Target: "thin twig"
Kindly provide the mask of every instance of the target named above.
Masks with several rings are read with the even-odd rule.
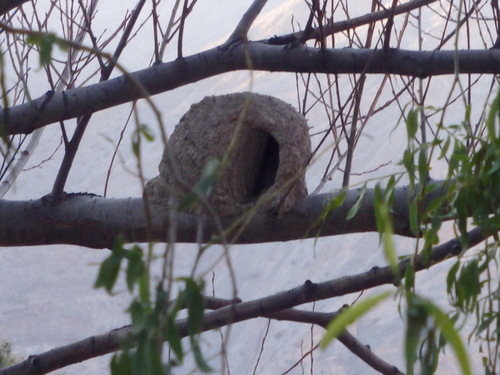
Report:
[[[51,197],[55,199],[59,198],[63,194],[65,185],[75,157],[82,139],[92,115],[93,114],[86,114],[78,119],[77,126],[71,139],[67,145],[65,154],[54,183],[52,190]],[[108,80],[126,44],[146,0],[140,0],[133,11],[128,24],[108,65],[104,67],[101,62],[101,75],[100,82]],[[90,14],[86,19],[87,24],[85,28],[92,36],[90,21]]]
[[[388,363],[378,356],[367,346],[358,341],[352,334],[346,330],[341,334],[339,335],[338,340],[353,353],[370,366],[381,373],[387,375],[403,375],[395,366]],[[266,316],[272,319],[290,321],[313,324],[318,325],[326,329],[331,321],[338,315],[338,312],[334,313],[325,313],[310,311],[306,311],[294,309],[288,309],[278,312]],[[297,363],[303,360],[305,356],[310,354],[317,346],[315,346],[312,350],[304,355]]]
[[[390,14],[387,20],[385,31],[385,37],[383,47],[383,49],[387,51],[389,49],[390,45],[390,41],[392,30],[394,23],[394,18],[397,4],[398,0],[393,0],[393,1]]]
[[[349,18],[345,20],[336,22],[329,21],[322,29],[325,30],[324,37],[340,32],[349,30],[388,18],[391,13],[391,9],[387,9],[369,13],[359,17]],[[414,0],[397,6],[394,11],[394,15],[399,15],[430,4],[438,0]],[[303,30],[298,32],[271,38],[266,41],[272,44],[282,45],[291,43],[301,39],[303,34]],[[315,28],[308,39],[315,39],[319,40],[321,36],[321,32],[319,28]]]
[[[257,369],[260,361],[262,357],[262,355],[264,351],[265,343],[267,339],[270,329],[271,319],[268,319],[264,336],[261,341],[261,344],[257,360],[254,367],[253,374],[254,375],[258,374],[257,373]]]
[[[348,188],[350,181],[350,177],[356,144],[358,121],[360,121],[361,101],[366,80],[366,74],[362,73],[354,89],[354,108],[353,117],[349,134],[346,139],[347,141],[347,150],[345,166],[342,185],[343,188]],[[369,26],[364,47],[369,48],[371,47],[374,31],[374,23],[371,23]],[[374,12],[376,3],[374,0],[372,3],[372,12]]]
[[[172,32],[172,30],[177,21],[175,21],[175,17],[181,0],[176,0],[172,10],[168,24],[165,32],[162,38],[161,44],[159,50],[157,63],[163,60],[164,53],[167,45],[170,41],[172,37],[175,32]]]
[[[187,4],[188,0],[184,0],[182,12],[180,20],[180,24],[178,34],[178,44],[177,48],[178,50],[178,54],[177,58],[182,60],[183,54],[183,38],[185,21],[187,16]]]

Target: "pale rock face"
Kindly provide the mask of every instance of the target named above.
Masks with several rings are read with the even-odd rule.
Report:
[[[145,194],[152,202],[168,205],[171,192],[175,193],[175,200],[179,202],[190,193],[190,189],[197,184],[208,162],[214,159],[223,160],[218,171],[216,180],[205,199],[219,215],[239,215],[254,207],[260,212],[276,215],[284,214],[299,200],[307,196],[307,191],[304,174],[310,158],[311,148],[307,122],[293,107],[274,97],[251,93],[237,93],[228,95],[207,97],[200,102],[191,106],[190,110],[182,117],[169,140],[159,167],[160,175],[147,183]],[[195,212],[201,206],[190,206],[187,211]]]

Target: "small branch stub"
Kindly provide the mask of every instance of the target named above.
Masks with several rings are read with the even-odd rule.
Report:
[[[259,212],[279,215],[285,213],[298,201],[307,196],[307,191],[304,174],[309,160],[311,148],[307,122],[293,107],[274,97],[251,93],[237,93],[228,95],[207,97],[193,106],[181,119],[169,140],[159,167],[160,175],[149,182],[146,187],[146,197],[156,203],[167,205],[171,193],[176,194],[179,202],[191,193],[188,188],[194,188],[203,178],[202,173],[209,162],[215,159],[223,162],[215,175],[216,179],[206,197],[207,201],[220,216],[238,215],[256,206]],[[175,174],[182,183],[172,181]],[[192,205],[187,211],[195,210]],[[175,163],[175,168],[171,168],[171,163]]]

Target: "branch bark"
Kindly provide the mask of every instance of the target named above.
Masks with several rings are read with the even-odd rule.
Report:
[[[264,7],[268,0],[255,0],[250,7],[245,13],[241,19],[237,26],[231,35],[226,42],[226,45],[229,45],[237,41],[242,40],[247,40],[248,33],[251,26]]]
[[[29,1],[30,0],[2,0],[0,3],[0,15],[2,15],[8,12],[13,9],[21,6],[25,3]]]
[[[388,363],[374,353],[369,346],[363,344],[352,335],[349,331],[345,330],[338,338],[341,343],[353,353],[370,366],[382,374],[387,375],[404,375],[398,368]],[[338,313],[327,313],[308,311],[293,309],[287,309],[266,316],[271,319],[313,324],[318,325],[326,329],[328,325],[337,314]]]
[[[358,292],[385,284],[393,284],[395,280],[393,272],[390,266],[374,268],[369,271],[320,283],[314,283],[308,280],[304,284],[289,290],[270,296],[246,302],[240,302],[223,307],[211,312],[205,313],[203,331],[221,327],[238,322],[259,317],[279,318],[280,314],[292,314],[297,321],[297,312],[290,313],[293,307],[306,303],[332,298]],[[19,375],[28,374],[37,375],[44,374],[69,365],[119,350],[121,340],[133,332],[131,326],[127,326],[99,335],[90,337],[80,341],[37,355],[32,355],[22,362],[8,368],[0,369],[0,375]],[[415,260],[415,270],[419,271],[448,258],[459,254],[483,241],[485,237],[478,227],[469,232],[467,249],[463,247],[461,242],[457,237],[432,249],[425,263],[420,257]],[[175,322],[181,337],[186,337],[188,333],[188,319],[182,319]],[[411,259],[407,259],[400,262],[398,266],[402,275]]]
[[[312,39],[320,40],[321,36],[325,37],[335,33],[350,30],[379,21],[389,18],[393,12],[391,8],[381,10],[369,13],[356,17],[348,18],[344,20],[335,22],[331,20],[320,28],[319,27],[315,28],[305,36],[305,30],[285,35],[272,38],[271,39],[272,44],[277,44],[281,45],[291,43],[297,41],[304,41]],[[394,15],[404,14],[416,9],[421,8],[437,1],[438,0],[414,0],[396,6],[394,10]]]
[[[391,74],[405,75],[423,78],[437,75],[454,74],[457,65],[460,73],[500,74],[500,50],[426,51],[415,51],[395,49],[383,50],[361,49],[319,49],[300,45],[286,46],[273,45],[261,42],[239,43],[229,48],[217,47],[192,56],[166,63],[160,64],[104,82],[56,93],[50,92],[35,100],[0,111],[0,119],[3,119],[5,134],[28,134],[46,125],[106,109],[121,104],[174,89],[178,87],[227,72],[248,69],[248,57],[252,62],[254,70],[308,73],[324,73],[339,74],[346,73]]]
[[[148,228],[145,201],[141,198],[114,199],[82,194],[70,194],[59,202],[44,198],[38,200],[22,201],[8,201],[0,200],[0,246],[28,246],[50,244],[73,244],[93,248],[112,248],[118,236],[122,237],[125,242],[147,242],[151,240],[165,243],[169,227],[170,213],[166,207],[150,203],[151,228]],[[244,244],[283,241],[343,234],[377,231],[373,206],[374,189],[365,189],[358,214],[350,220],[346,220],[347,214],[360,197],[361,190],[348,191],[342,205],[326,215],[325,210],[329,202],[340,193],[312,195],[299,202],[292,210],[280,217],[275,217],[263,214],[254,214],[248,217],[225,217],[219,218],[226,232],[224,236],[232,243]],[[213,217],[204,217],[199,220],[195,215],[179,212],[175,215],[177,232],[176,237],[179,243],[194,243],[200,240],[205,243],[216,242],[220,236]],[[415,236],[409,228],[408,219],[411,194],[407,186],[395,189],[392,212],[395,233],[404,236]],[[426,198],[427,203],[446,191],[445,182],[434,182],[436,188]],[[202,233],[201,238],[197,229],[201,221]]]

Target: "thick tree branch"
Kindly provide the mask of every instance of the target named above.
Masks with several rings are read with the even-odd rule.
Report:
[[[279,314],[287,314],[293,307],[306,303],[345,295],[358,292],[385,284],[393,284],[395,280],[391,266],[386,266],[358,274],[320,283],[314,283],[308,280],[302,285],[280,293],[251,301],[232,304],[205,314],[203,331],[221,327],[238,322],[259,317],[266,317],[279,318]],[[75,343],[37,355],[33,355],[24,361],[8,368],[0,369],[0,375],[21,375],[26,374],[39,375],[79,362],[119,350],[121,341],[133,331],[129,325],[100,335],[90,337]],[[467,248],[463,248],[460,240],[456,238],[433,248],[430,253],[428,262],[424,262],[418,257],[415,263],[415,270],[419,271],[450,257],[455,256],[483,241],[485,237],[478,227],[469,232]],[[188,322],[186,318],[176,322],[179,333],[182,337],[188,336]],[[399,263],[400,274],[403,274],[411,259],[407,259]],[[225,304],[215,300],[216,306]]]
[[[84,115],[142,98],[147,94],[152,95],[171,90],[181,86],[226,72],[248,69],[247,55],[251,60],[255,70],[269,71],[340,74],[344,73],[397,74],[424,78],[431,76],[455,73],[455,57],[458,57],[459,73],[500,74],[500,50],[428,51],[352,49],[320,49],[296,45],[289,47],[277,46],[259,42],[250,42],[226,48],[218,47],[192,56],[161,64],[104,82],[56,93],[50,92],[35,100],[0,111],[0,119],[4,120],[5,134],[28,134],[41,127],[56,122]]]
[[[151,232],[148,231],[144,200],[140,198],[114,199],[82,194],[70,194],[59,203],[45,198],[27,201],[0,201],[0,246],[28,246],[48,244],[73,244],[93,248],[111,248],[117,237],[121,235],[125,242],[148,242],[150,233],[153,241],[165,242],[169,226],[170,214],[168,208],[151,203]],[[234,243],[244,244],[294,240],[351,233],[377,231],[373,206],[374,189],[365,190],[359,212],[353,219],[345,220],[350,209],[358,200],[361,190],[348,191],[343,204],[320,220],[328,204],[338,193],[322,194],[308,196],[282,217],[274,217],[262,214],[254,214],[248,221],[246,217],[224,217],[219,219],[227,232],[224,237]],[[407,186],[395,189],[394,205],[392,211],[396,235],[413,236],[408,223],[409,204],[411,197]],[[177,242],[194,243],[199,240],[197,228],[199,221],[194,215],[183,213],[176,213]],[[216,241],[220,235],[212,217],[202,217],[202,242]],[[435,182],[437,187],[426,198],[428,202],[446,191],[443,182]],[[238,226],[242,222],[246,223],[244,227]]]
[[[29,1],[30,0],[3,0],[1,1],[0,2],[0,15],[2,15],[8,12],[13,9],[18,7]]]

